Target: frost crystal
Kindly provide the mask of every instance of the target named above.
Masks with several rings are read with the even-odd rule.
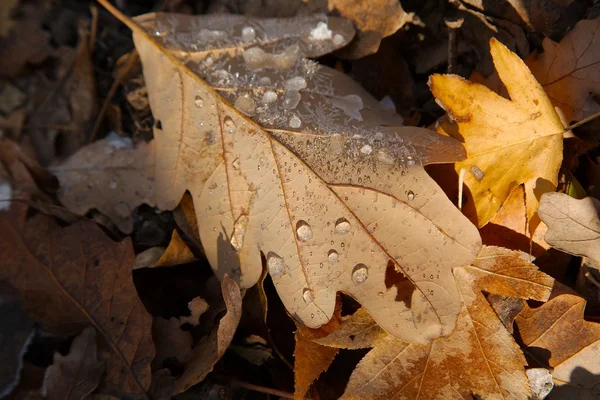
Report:
[[[301,121],[297,116],[293,116],[289,121],[290,127],[295,128],[299,128],[301,125]]]
[[[242,40],[248,42],[255,40],[256,36],[256,33],[254,28],[247,26],[248,27],[244,27],[242,31]]]
[[[307,87],[307,85],[306,81],[303,77],[297,76],[286,81],[284,85],[284,87],[288,90],[293,90],[298,91]]]
[[[323,22],[318,22],[317,27],[310,31],[310,39],[313,40],[318,41],[323,40],[327,40],[332,38],[332,32],[328,27],[327,23]]]
[[[263,103],[268,104],[273,102],[277,100],[278,96],[276,92],[269,90],[263,94],[262,101]]]

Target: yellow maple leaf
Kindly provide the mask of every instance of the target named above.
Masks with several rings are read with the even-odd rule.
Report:
[[[562,159],[562,135],[564,126],[543,89],[520,58],[495,39],[490,39],[490,48],[495,67],[510,96],[510,100],[500,96],[483,85],[473,83],[455,75],[433,75],[429,82],[432,92],[438,101],[457,125],[457,130],[447,133],[463,142],[467,152],[467,159],[455,164],[456,171],[466,170],[465,183],[472,195],[476,212],[476,224],[481,227],[486,224],[497,212],[513,190],[521,184],[525,186],[527,217],[532,232],[539,221],[537,211],[541,195],[556,189],[558,172]]]

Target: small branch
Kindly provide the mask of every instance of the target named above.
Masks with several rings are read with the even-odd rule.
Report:
[[[597,113],[592,115],[576,123],[564,128],[564,132],[568,131],[580,126],[597,118],[600,117],[600,112]]]
[[[466,169],[462,168],[459,173],[458,188],[458,209],[462,211],[462,202],[463,194],[464,182],[464,178],[466,173]]]

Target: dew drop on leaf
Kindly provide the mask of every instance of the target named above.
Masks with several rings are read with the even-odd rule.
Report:
[[[351,226],[348,220],[344,218],[340,218],[336,221],[335,226],[335,233],[341,235],[348,234],[346,233],[350,232]]]
[[[235,127],[236,129],[235,123],[231,117],[229,116],[225,116],[223,121],[223,125],[226,132],[230,134],[233,134],[235,131]]]
[[[329,263],[334,264],[336,264],[339,260],[339,255],[337,251],[333,249],[330,249],[328,253],[328,259]]]
[[[291,91],[287,91],[284,99],[283,106],[286,109],[292,109],[296,108],[299,103],[301,99],[301,96],[299,92],[294,90],[289,90]]]
[[[196,94],[194,102],[195,106],[199,108],[203,107],[204,101],[201,96],[197,95]]]
[[[352,277],[353,281],[357,284],[360,284],[364,282],[368,279],[368,268],[366,265],[362,264],[357,264],[354,268],[352,273]]]
[[[343,36],[339,34],[335,34],[333,38],[333,44],[337,46],[341,45],[344,41],[344,37]]]
[[[263,103],[268,104],[273,102],[277,100],[278,96],[276,92],[269,90],[263,94],[262,101]]]
[[[301,125],[301,120],[296,116],[294,116],[290,119],[289,124],[291,128],[299,128]]]
[[[239,170],[240,168],[240,163],[239,158],[236,158],[232,163],[232,165],[235,170]]]
[[[312,290],[305,288],[303,292],[303,298],[305,302],[305,303],[309,304],[313,302],[314,300]]]
[[[309,224],[305,221],[303,220],[299,220],[296,225],[296,229],[297,237],[299,241],[305,242],[312,238],[313,234],[312,229]]]
[[[269,252],[267,255],[267,267],[270,274],[273,278],[277,278],[282,276],[285,272],[285,264],[283,259],[275,253]]]
[[[247,26],[242,29],[242,40],[248,42],[255,40],[256,36],[256,32],[254,28]]]
[[[484,177],[484,173],[477,165],[473,165],[470,170],[473,175],[478,182],[481,182]]]
[[[249,96],[247,95],[240,95],[236,100],[234,105],[237,109],[243,113],[248,116],[251,116],[255,114],[256,108],[254,100]]]
[[[409,191],[407,194],[407,198],[410,202],[411,201],[415,198],[415,195],[413,191]]]

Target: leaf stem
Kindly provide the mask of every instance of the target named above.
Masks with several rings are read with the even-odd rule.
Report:
[[[593,120],[599,117],[600,117],[600,112],[598,112],[576,123],[569,126],[565,127],[564,132],[568,131],[580,126]]]

